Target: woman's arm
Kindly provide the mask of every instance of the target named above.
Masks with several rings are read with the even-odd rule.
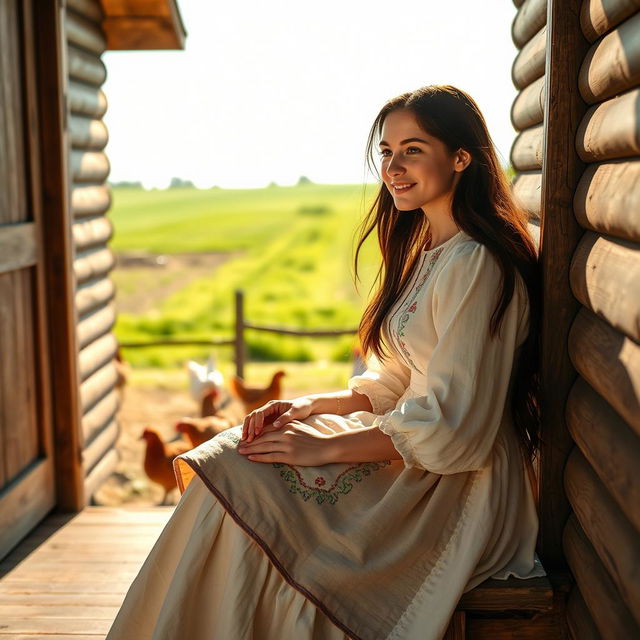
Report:
[[[338,392],[308,395],[307,397],[312,400],[312,414],[327,413],[331,413],[341,415],[358,411],[372,411],[372,406],[368,396],[357,392],[353,390],[343,390]]]
[[[328,450],[329,462],[363,462],[396,459],[403,459],[393,444],[391,437],[382,432],[376,426],[346,431],[329,436],[327,444]]]

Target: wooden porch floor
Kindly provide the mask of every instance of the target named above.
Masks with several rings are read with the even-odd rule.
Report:
[[[175,507],[123,508],[89,506],[76,515],[50,515],[0,563],[0,640],[95,640],[105,637],[131,583]]]

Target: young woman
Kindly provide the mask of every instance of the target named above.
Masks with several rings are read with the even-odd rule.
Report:
[[[382,185],[362,228],[354,262],[366,237],[376,230],[382,255],[377,291],[363,314],[359,329],[361,344],[368,356],[368,370],[349,379],[348,390],[270,403],[248,415],[243,422],[173,461],[183,497],[131,587],[107,639],[326,640],[363,639],[436,640],[442,637],[461,594],[488,578],[528,578],[545,574],[535,555],[538,521],[530,463],[538,442],[537,368],[539,299],[536,250],[528,231],[525,215],[514,203],[484,120],[474,100],[453,86],[428,86],[388,101],[374,121],[367,145],[369,161],[378,144]]]

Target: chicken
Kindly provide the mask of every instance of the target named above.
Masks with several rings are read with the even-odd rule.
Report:
[[[285,373],[281,370],[275,373],[269,386],[265,388],[258,388],[246,386],[244,380],[236,376],[232,376],[230,383],[231,391],[233,395],[242,401],[246,413],[249,413],[255,409],[262,406],[270,400],[276,400],[282,398],[282,385],[281,380]]]
[[[140,439],[146,440],[146,449],[144,463],[144,470],[149,479],[163,487],[165,492],[161,505],[166,504],[167,496],[173,489],[178,488],[173,468],[173,460],[176,456],[193,448],[191,444],[183,438],[170,442],[163,442],[156,430],[146,427]]]
[[[192,447],[196,447],[236,424],[225,417],[215,415],[198,418],[184,418],[176,424],[176,430],[184,434],[191,443]]]
[[[191,395],[197,403],[201,402],[205,394],[213,390],[221,390],[223,387],[224,379],[222,374],[216,367],[215,359],[211,355],[206,365],[201,365],[194,361],[188,361],[187,366],[189,377],[189,386]]]
[[[183,417],[176,425],[176,430],[186,435],[194,447],[208,440],[223,431],[242,422],[245,416],[244,405],[238,400],[228,395],[227,401],[222,404],[222,408],[218,405],[217,400],[219,393],[218,389],[213,389],[204,395],[201,410],[201,418]]]

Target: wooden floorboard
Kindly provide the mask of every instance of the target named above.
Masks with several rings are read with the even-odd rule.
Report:
[[[0,640],[99,640],[105,637],[131,583],[173,511],[174,507],[120,508],[89,506],[78,515],[51,515],[0,563]]]

